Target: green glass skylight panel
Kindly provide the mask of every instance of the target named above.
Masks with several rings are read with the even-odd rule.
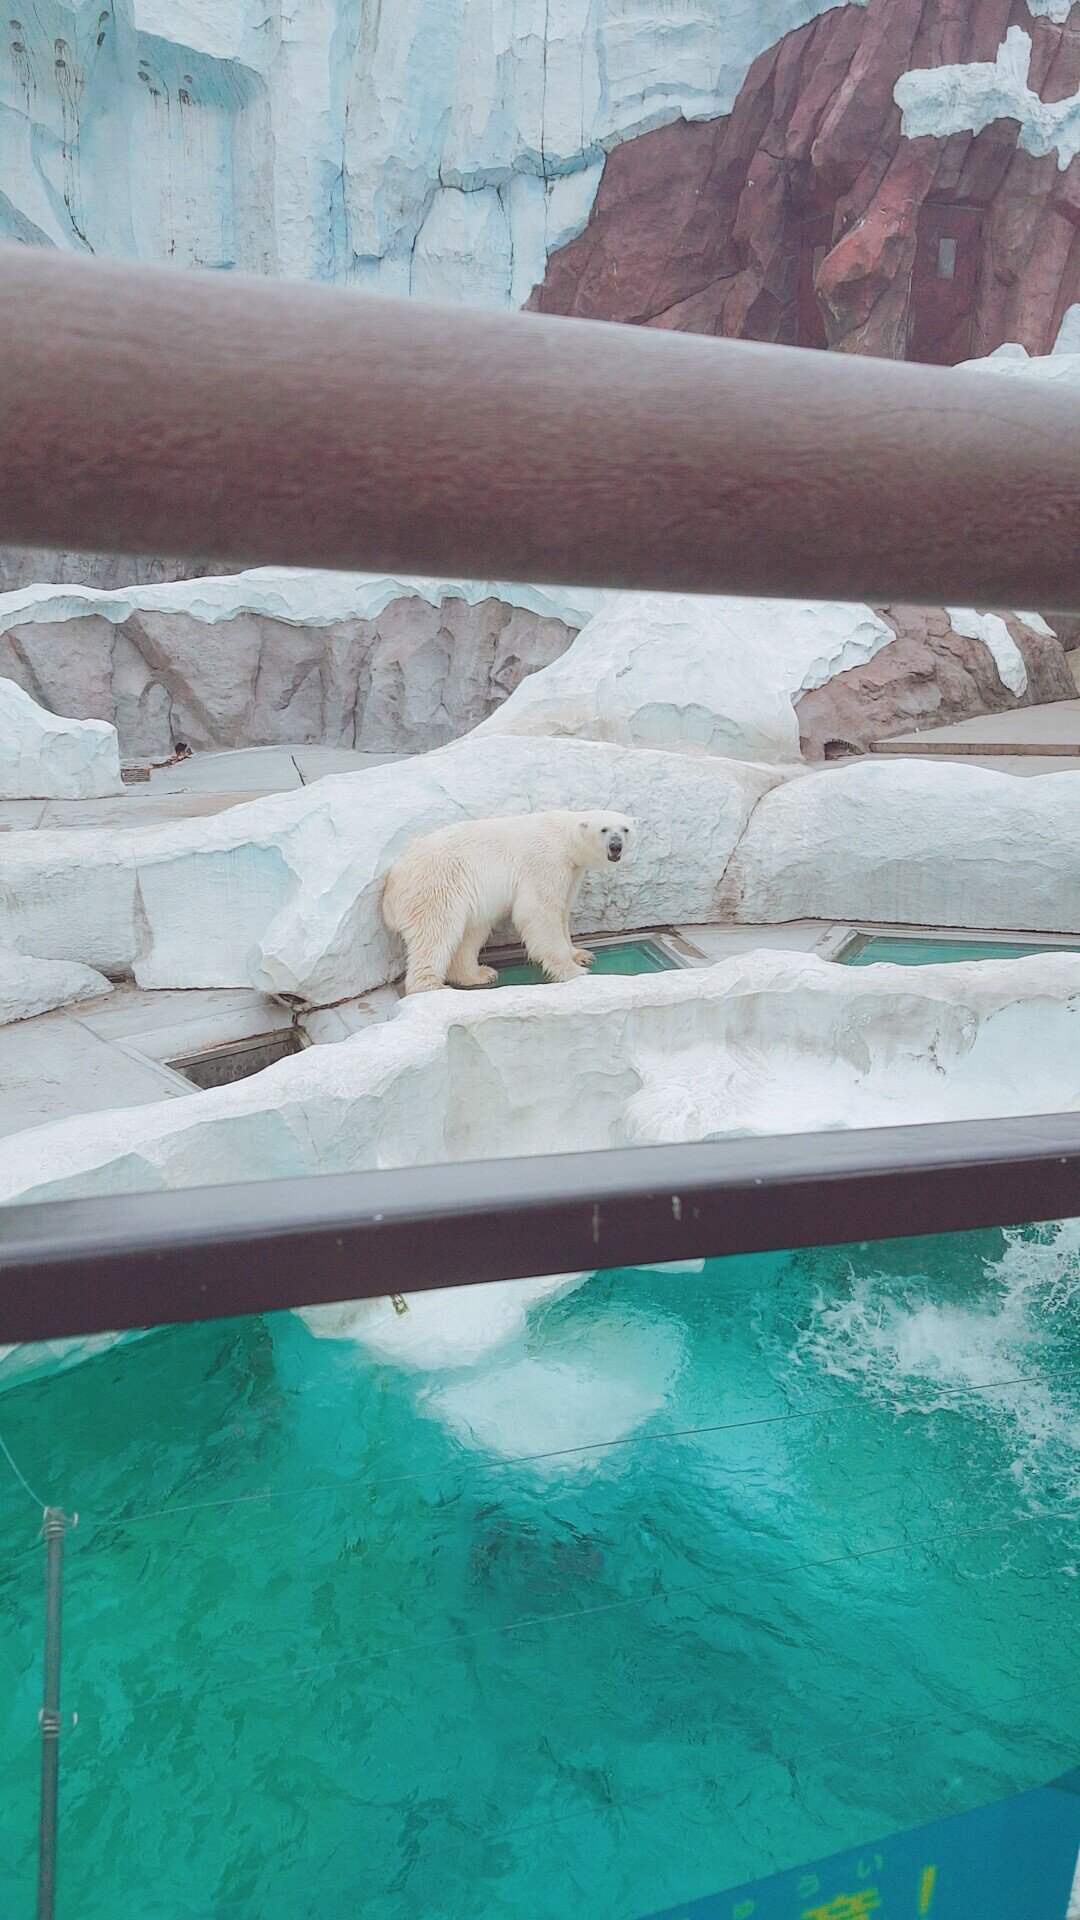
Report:
[[[617,942],[596,947],[592,975],[631,976],[673,969],[677,963],[658,943],[644,939],[639,941]],[[530,963],[509,963],[498,970],[500,986],[542,983],[545,977],[541,968]]]
[[[1080,942],[1067,945],[1027,944],[988,940],[967,940],[942,937],[873,936],[852,942],[838,957],[842,964],[858,966],[886,963],[914,966],[982,960],[1027,957],[1053,951],[1079,952]]]

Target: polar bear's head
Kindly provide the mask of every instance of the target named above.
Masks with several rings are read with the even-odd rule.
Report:
[[[617,812],[597,810],[582,814],[578,818],[579,859],[582,867],[601,868],[606,864],[619,862],[626,851],[635,831],[635,822]]]

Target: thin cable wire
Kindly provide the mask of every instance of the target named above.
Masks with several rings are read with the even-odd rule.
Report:
[[[0,1449],[18,1483],[25,1491],[40,1512],[44,1512],[48,1504],[37,1495],[19,1468],[7,1445],[2,1433],[0,1433]]]
[[[479,1462],[448,1462],[439,1471],[471,1477],[507,1474],[534,1465],[634,1447],[662,1447],[690,1439],[765,1426],[845,1418],[864,1413],[870,1418],[873,1408],[860,1402],[856,1407],[833,1405],[744,1417],[730,1421],[644,1434],[639,1433],[509,1458]],[[197,1513],[271,1504],[295,1498],[312,1499],[326,1495],[349,1493],[349,1487],[341,1481],[261,1489],[242,1494],[186,1503],[169,1502],[157,1508],[131,1514],[116,1513],[89,1520],[81,1515],[85,1546],[97,1530],[122,1530],[155,1521],[184,1518]],[[938,1386],[935,1390],[942,1399],[956,1399],[1022,1388],[1029,1384],[1023,1375],[982,1383],[963,1383],[954,1387]],[[365,1491],[369,1494],[431,1478],[431,1469],[394,1474],[373,1484],[365,1480]],[[913,1418],[925,1420],[941,1413],[939,1404],[924,1408],[914,1407],[905,1410]]]
[[[380,1668],[388,1661],[434,1651],[442,1647],[476,1646],[518,1633],[644,1607],[652,1603],[667,1605],[682,1598],[692,1604],[697,1617],[704,1620],[715,1609],[703,1595],[683,1586],[652,1585],[644,1592],[588,1605],[527,1614],[505,1622],[467,1627],[349,1653],[339,1652],[323,1660],[270,1673],[260,1664],[250,1683],[264,1700],[270,1687],[327,1674],[338,1676],[360,1667]],[[725,1595],[733,1588],[764,1579],[772,1583],[797,1575],[834,1569],[856,1571],[863,1563],[905,1553],[926,1554],[935,1549],[933,1539],[906,1538],[820,1557],[795,1559],[767,1569],[732,1568],[725,1571]],[[1010,1531],[1015,1519],[1034,1524],[1050,1519],[1080,1522],[1080,1512],[1059,1513],[1014,1515],[1010,1519],[952,1531],[951,1540],[971,1543]],[[207,1679],[205,1675],[213,1651],[202,1650],[204,1667],[198,1690],[201,1701],[235,1690],[238,1676],[234,1664],[227,1678]],[[151,1694],[139,1702],[140,1714],[160,1706],[175,1708],[176,1687]],[[297,1636],[269,1631],[258,1636],[262,1645],[272,1638],[287,1647]],[[235,1652],[231,1642],[226,1650],[231,1661]]]

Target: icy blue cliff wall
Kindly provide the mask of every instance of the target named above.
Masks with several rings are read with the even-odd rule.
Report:
[[[582,229],[592,204],[606,150],[621,140],[669,120],[726,114],[757,54],[837,0],[296,0],[291,13],[277,0],[8,0],[0,45],[0,237],[188,265],[242,269],[490,304],[521,304],[542,277],[548,253]]]

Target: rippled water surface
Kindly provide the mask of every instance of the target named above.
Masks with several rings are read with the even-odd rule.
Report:
[[[582,1920],[625,1919],[1043,1781],[1080,1758],[1080,1229],[1073,1226],[714,1262],[700,1272],[612,1271],[537,1305],[506,1345],[464,1367],[401,1368],[352,1340],[318,1339],[293,1315],[162,1331],[0,1394],[0,1430],[33,1485],[81,1514],[66,1555],[64,1700],[80,1717],[62,1745],[61,1920]],[[10,1914],[32,1911],[43,1567],[33,1506],[0,1462],[0,1876]]]

